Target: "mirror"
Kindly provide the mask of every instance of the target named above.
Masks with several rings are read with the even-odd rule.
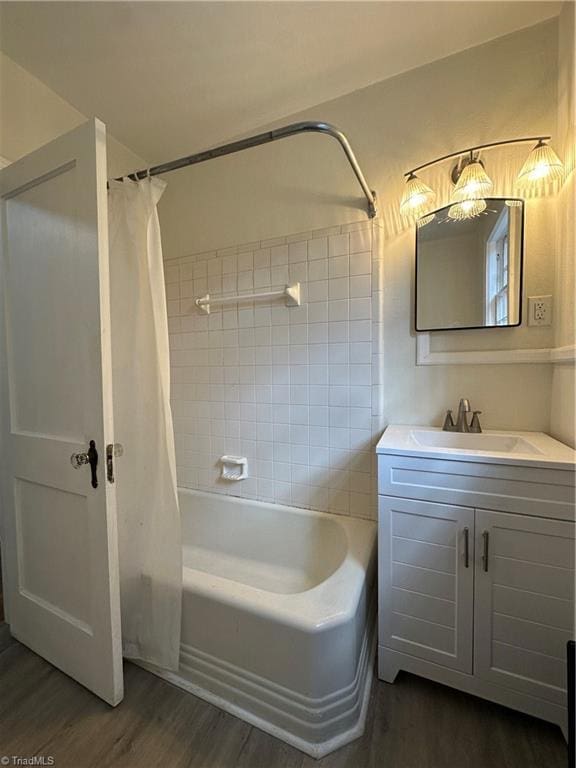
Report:
[[[519,199],[486,198],[485,201],[473,201],[481,205],[486,204],[485,210],[471,218],[458,219],[452,218],[462,210],[459,206],[447,206],[417,221],[416,238],[416,274],[415,331],[449,330],[517,326],[521,321],[524,203]]]

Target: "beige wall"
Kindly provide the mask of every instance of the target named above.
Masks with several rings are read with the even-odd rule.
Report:
[[[576,255],[575,222],[576,199],[574,143],[576,132],[576,101],[574,92],[576,85],[576,71],[574,47],[575,35],[575,9],[573,3],[565,3],[559,21],[559,61],[558,92],[559,114],[558,126],[559,142],[570,175],[558,198],[556,244],[557,261],[556,276],[555,328],[555,345],[559,347],[574,345],[576,325],[575,308],[576,285],[575,262]],[[552,391],[551,420],[551,434],[576,448],[575,379],[575,370],[573,365],[554,365]]]
[[[346,131],[370,183],[378,191],[386,234],[380,238],[378,305],[381,319],[375,332],[380,388],[377,400],[381,422],[440,424],[445,407],[454,407],[461,396],[470,396],[473,406],[482,410],[485,427],[549,430],[552,368],[546,365],[415,366],[415,336],[412,330],[413,230],[394,226],[404,170],[458,148],[503,138],[556,132],[557,26],[556,20],[514,34],[379,83],[291,117],[287,122],[308,119],[324,119]],[[355,222],[365,203],[337,144],[324,136],[307,135],[287,140],[171,174],[160,208],[165,254],[171,258],[281,235]],[[550,201],[532,200],[528,206],[526,281],[530,295],[553,292],[553,250],[550,246],[555,226],[547,212],[555,210]],[[458,344],[467,349],[494,347],[549,347],[552,341],[552,328],[520,328],[446,334],[435,343]]]
[[[13,161],[28,153],[86,121],[87,117],[78,111],[31,74],[0,52],[0,156],[9,161]],[[117,176],[143,166],[145,162],[125,146],[108,134],[108,167],[110,176]]]

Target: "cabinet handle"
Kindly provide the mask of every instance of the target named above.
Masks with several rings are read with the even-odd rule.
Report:
[[[483,567],[484,572],[488,572],[489,542],[489,532],[485,530],[482,534],[483,542],[483,553],[482,557]]]
[[[464,560],[465,568],[469,568],[469,528],[465,526],[464,531]]]

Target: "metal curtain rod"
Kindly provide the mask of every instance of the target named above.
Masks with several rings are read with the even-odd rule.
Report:
[[[151,176],[159,175],[226,155],[236,153],[251,148],[303,133],[314,132],[326,134],[336,139],[342,148],[361,186],[368,203],[368,215],[371,219],[377,214],[376,201],[376,194],[369,186],[345,134],[331,124],[317,121],[307,121],[292,124],[216,147],[208,150],[184,157],[146,169],[127,174],[130,179],[138,180]],[[116,181],[123,181],[119,177]]]
[[[551,136],[539,136],[535,137],[529,137],[516,139],[506,140],[479,145],[455,152],[443,156],[416,167],[404,173],[404,176],[409,176],[418,171],[441,162],[448,159],[484,149],[505,145],[538,141],[546,141],[550,140]]]

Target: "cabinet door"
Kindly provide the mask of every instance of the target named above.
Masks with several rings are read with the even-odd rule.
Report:
[[[574,595],[574,523],[476,509],[475,659],[475,674],[486,681],[566,706],[566,642],[573,637]]]
[[[379,496],[379,641],[381,645],[448,667],[468,673],[472,673],[472,651],[474,510],[466,508],[391,497]]]

